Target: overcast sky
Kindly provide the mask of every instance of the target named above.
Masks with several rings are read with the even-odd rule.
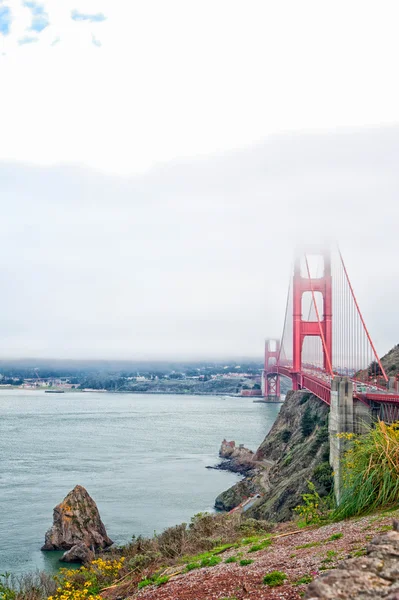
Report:
[[[358,299],[378,349],[382,354],[399,341],[398,304],[399,150],[399,85],[397,75],[399,5],[394,1],[210,1],[45,0],[41,2],[0,0],[0,191],[1,213],[0,258],[0,357],[137,358],[261,356],[264,338],[281,334],[293,250],[298,242],[335,240],[340,243]]]

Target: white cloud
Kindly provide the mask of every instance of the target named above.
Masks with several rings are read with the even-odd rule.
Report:
[[[281,335],[290,270],[295,243],[334,239],[340,243],[356,295],[378,350],[383,353],[399,341],[397,322],[397,255],[399,126],[341,134],[283,136],[235,153],[171,163],[134,177],[109,176],[83,168],[30,167],[0,163],[1,234],[0,239],[0,271],[2,286],[0,321],[0,356],[85,357],[110,358],[228,356],[261,356],[264,338]]]
[[[398,122],[399,84],[395,76],[399,42],[396,30],[399,8],[396,0],[337,2],[320,3],[316,0],[274,2],[270,1],[206,0],[188,2],[184,0],[112,1],[88,0],[79,2],[51,0],[43,2],[51,24],[40,35],[39,44],[17,47],[30,24],[31,14],[16,0],[10,0],[13,11],[12,34],[1,40],[6,56],[0,57],[1,85],[6,92],[0,95],[0,109],[7,116],[0,142],[0,158],[48,164],[73,161],[116,173],[131,173],[172,158],[225,150],[259,140],[272,133],[293,130],[310,130]],[[88,14],[102,13],[108,18],[102,23],[73,22],[70,12],[75,9]],[[93,35],[103,45],[99,49],[92,44]],[[61,41],[54,47],[50,46],[58,37]]]

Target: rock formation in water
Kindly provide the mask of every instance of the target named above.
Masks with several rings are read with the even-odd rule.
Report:
[[[262,497],[245,513],[251,517],[278,522],[289,520],[293,517],[293,509],[302,502],[302,494],[306,493],[309,480],[313,482],[321,496],[325,495],[330,491],[332,484],[331,469],[329,465],[329,448],[327,424],[328,406],[310,393],[301,391],[295,392],[289,391],[272,428],[252,458],[253,466],[244,479],[217,497],[215,507],[220,510],[231,510],[240,504],[245,498],[259,493]],[[233,455],[230,442],[223,442],[222,447],[224,453]]]
[[[61,562],[89,564],[94,558],[94,554],[87,546],[81,543],[75,545],[69,550],[64,553],[60,560]]]
[[[45,543],[41,550],[69,550],[77,545],[82,545],[93,550],[103,549],[111,545],[113,542],[107,535],[104,525],[101,520],[97,506],[84,487],[77,485],[65,498],[61,503],[54,508],[53,517],[53,525],[47,532],[45,536]]]
[[[250,450],[246,448],[241,444],[237,447],[234,441],[227,442],[224,438],[219,451],[219,456],[225,460],[217,466],[218,469],[231,471],[237,473],[245,474],[249,471],[254,468],[253,457],[254,459],[254,453]]]

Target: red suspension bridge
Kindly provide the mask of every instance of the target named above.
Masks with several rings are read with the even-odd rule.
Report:
[[[383,419],[388,421],[399,420],[399,403],[398,382],[393,378],[388,378],[372,341],[361,312],[341,252],[324,251],[316,255],[304,252],[296,258],[288,294],[284,324],[281,340],[267,340],[266,344],[263,382],[264,395],[270,399],[277,399],[280,395],[280,376],[291,378],[294,390],[306,389],[330,405],[332,381],[337,376],[347,376],[353,384],[353,397],[370,407]]]

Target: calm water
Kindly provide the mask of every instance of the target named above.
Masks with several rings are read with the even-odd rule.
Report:
[[[127,542],[133,534],[151,534],[173,524],[188,520],[198,511],[212,510],[215,496],[238,480],[234,474],[204,468],[216,463],[218,450],[223,437],[238,441],[253,449],[257,447],[275,420],[280,406],[253,403],[252,399],[236,398],[89,393],[49,394],[42,392],[2,391],[0,395],[0,573],[5,571],[18,572],[37,568],[51,570],[59,566],[57,554],[40,552],[45,532],[52,523],[52,510],[77,483],[85,486],[96,501],[109,535],[117,543]]]

